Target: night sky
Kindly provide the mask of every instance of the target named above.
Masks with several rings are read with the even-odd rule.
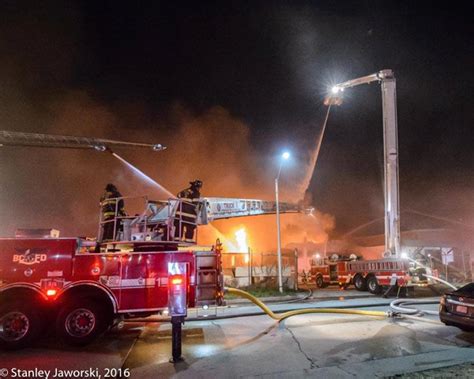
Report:
[[[397,80],[401,205],[402,210],[413,209],[474,224],[474,149],[472,100],[473,90],[473,25],[469,21],[472,10],[457,3],[413,1],[246,1],[209,2],[31,1],[2,1],[0,8],[0,107],[1,129],[36,132],[65,132],[53,127],[52,108],[71,91],[85,92],[90,100],[104,106],[118,118],[113,137],[133,141],[128,132],[153,132],[158,138],[172,127],[171,110],[178,106],[198,115],[215,106],[222,107],[248,127],[251,148],[269,159],[286,146],[292,151],[296,162],[305,157],[302,152],[320,131],[325,112],[323,100],[330,85],[388,68],[394,70]],[[383,215],[383,160],[381,100],[379,84],[372,84],[347,91],[344,104],[331,112],[317,167],[309,187],[317,208],[336,217],[336,233],[343,233],[360,224]],[[85,129],[67,130],[68,134],[95,135],[89,124]],[[28,184],[11,175],[7,190]],[[168,143],[170,149],[183,148],[178,139]],[[3,197],[1,201],[18,202],[19,198]],[[8,160],[9,167],[3,168],[11,174],[13,160]],[[184,185],[191,178],[182,178]]]

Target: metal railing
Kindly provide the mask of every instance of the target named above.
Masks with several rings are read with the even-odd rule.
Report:
[[[171,198],[166,201],[165,200],[155,201],[149,200],[147,196],[127,196],[123,197],[111,198],[106,199],[100,203],[99,228],[97,241],[104,242],[127,241],[134,242],[138,241],[132,239],[132,229],[136,229],[138,234],[142,235],[141,241],[170,241],[179,242],[196,243],[197,237],[197,222],[198,204],[189,199]],[[132,215],[120,215],[119,202],[126,200],[141,200],[144,204],[143,210],[140,214]],[[110,218],[104,219],[103,209],[105,201],[109,202],[115,200],[114,216]],[[103,239],[106,226],[113,224],[113,228],[112,239]],[[190,216],[183,216],[185,210],[196,213],[194,221],[189,221]],[[189,233],[188,227],[193,229],[193,238],[184,238],[185,234]],[[162,213],[161,218],[156,216]]]

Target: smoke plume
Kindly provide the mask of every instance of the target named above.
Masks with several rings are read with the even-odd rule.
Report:
[[[85,92],[72,91],[50,104],[51,122],[38,132],[160,143],[168,147],[166,151],[123,150],[118,153],[174,194],[187,187],[189,181],[199,178],[204,182],[203,196],[274,199],[273,181],[279,164],[268,159],[270,152],[261,147],[252,146],[248,126],[219,105],[196,115],[179,105],[174,105],[167,116],[158,121],[153,120],[141,129],[133,129],[122,120],[131,120],[115,108],[96,102]],[[82,151],[33,148],[5,148],[0,151],[4,181],[2,187],[2,212],[0,218],[0,228],[3,235],[12,234],[17,227],[54,227],[60,229],[63,235],[81,235],[94,236],[97,230],[98,200],[106,183],[114,182],[124,196],[148,195],[151,199],[161,199],[168,196],[140,178],[111,155],[90,150]],[[215,222],[215,227],[202,227],[199,234],[201,243],[213,243],[216,238],[232,237],[235,230],[243,225],[247,227],[250,246],[255,249],[273,249],[276,243],[276,228],[274,215]],[[301,214],[281,215],[283,244],[305,240],[322,241],[334,226],[333,217],[317,213],[315,217]],[[303,197],[301,180],[308,172],[299,172],[296,167],[307,167],[303,162],[295,162],[287,171],[282,174],[281,184],[283,200],[296,202]],[[132,199],[125,203],[131,214],[140,207]]]

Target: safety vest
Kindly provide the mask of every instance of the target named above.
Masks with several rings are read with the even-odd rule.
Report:
[[[107,219],[114,218],[116,215],[115,210],[116,212],[117,201],[116,197],[121,197],[120,193],[105,192],[107,193],[102,197],[101,205],[102,207],[102,213],[103,219]],[[117,215],[124,215],[123,200],[119,200],[118,208],[117,211]]]

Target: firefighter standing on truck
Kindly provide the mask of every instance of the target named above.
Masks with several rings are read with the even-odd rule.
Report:
[[[116,215],[118,217],[125,216],[124,205],[123,199],[118,200],[122,195],[114,184],[109,183],[105,188],[105,192],[102,196],[100,200],[100,205],[102,209],[102,241],[113,240],[120,226],[120,221],[115,219]]]
[[[202,180],[196,180],[190,183],[190,187],[187,188],[178,193],[177,197],[184,200],[179,203],[176,211],[174,224],[175,228],[175,239],[180,239],[189,242],[194,242],[194,233],[196,228],[197,214],[197,208],[198,204],[194,204],[191,200],[201,198],[200,190],[202,187]]]

